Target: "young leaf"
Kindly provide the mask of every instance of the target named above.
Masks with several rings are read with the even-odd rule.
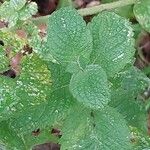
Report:
[[[46,52],[51,54],[57,62],[63,64],[63,65],[67,65],[71,62],[76,62],[79,58],[81,56],[88,58],[91,52],[92,48],[92,38],[89,30],[87,29],[86,24],[82,17],[79,15],[75,9],[72,9],[68,7],[60,9],[52,14],[49,19],[48,28],[48,41],[49,51]]]
[[[26,2],[26,0],[12,0],[8,1],[5,1],[0,7],[0,17],[4,18],[2,17],[6,18],[4,17],[10,17],[10,15],[11,15],[22,8],[25,4]]]
[[[0,7],[0,18],[5,20],[6,22],[8,21],[10,27],[14,26],[16,23],[18,19],[18,15],[17,11],[18,11],[25,5],[26,1],[27,0],[11,0],[9,1],[5,1]]]
[[[108,107],[106,108],[102,111],[95,111],[91,113],[90,112],[90,111],[86,109],[79,106],[76,108],[72,108],[72,112],[70,114],[67,118],[62,131],[63,135],[60,141],[62,150],[93,150],[114,150],[118,149],[125,150],[131,150],[131,148],[129,140],[129,131],[124,120],[122,118],[114,109]]]
[[[81,71],[76,74],[74,74],[70,82],[70,87],[69,85],[70,90],[73,95],[78,101],[83,103],[86,106],[97,109],[100,108],[102,108],[107,105],[107,104],[110,100],[110,96],[107,78],[106,74],[102,68],[100,66],[96,65],[89,65],[91,66],[87,66],[85,70]]]
[[[113,77],[113,76],[124,68],[126,64],[130,62],[133,58],[134,52],[134,41],[132,37],[133,36],[133,32],[130,23],[125,19],[112,12],[103,12],[98,15],[99,16],[94,17],[92,21],[89,25],[89,27],[92,33],[93,37],[93,42],[94,44],[91,58],[93,63],[99,64],[101,65],[108,75],[109,77]]]
[[[135,4],[134,7],[134,13],[136,18],[139,23],[146,31],[150,32],[150,16],[149,18],[150,14],[150,10],[149,5],[150,7],[150,1],[148,0],[141,0]]]
[[[11,27],[12,27],[16,24],[18,20],[24,20],[29,18],[34,14],[37,12],[37,7],[36,3],[32,2],[28,3],[27,2],[26,0],[11,0],[9,1],[5,1],[0,7],[0,19],[2,19],[6,21],[4,22],[8,22],[8,26]]]
[[[36,3],[32,2],[31,2],[19,11],[19,18],[20,20],[24,20],[24,21],[30,18],[31,16],[32,18],[32,15],[36,14],[38,8],[37,7]]]

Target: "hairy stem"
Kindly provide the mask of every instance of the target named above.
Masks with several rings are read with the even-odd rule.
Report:
[[[137,1],[138,0],[118,0],[118,1],[110,3],[102,4],[100,5],[87,8],[79,9],[78,12],[81,16],[84,16],[96,14],[100,12],[105,10],[109,10],[122,7],[129,5],[135,4]],[[45,16],[32,19],[35,24],[47,23],[49,15],[47,16]]]

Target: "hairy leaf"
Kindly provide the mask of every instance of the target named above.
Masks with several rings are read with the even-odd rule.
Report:
[[[3,120],[9,118],[14,114],[17,115],[24,111],[32,108],[38,105],[39,105],[47,100],[47,97],[50,93],[51,89],[51,85],[50,72],[47,68],[43,61],[38,58],[37,56],[33,55],[33,56],[25,58],[22,64],[22,71],[20,77],[13,79],[11,79],[7,77],[0,76],[0,81],[1,85],[0,90],[1,95],[0,100],[0,120]]]
[[[52,135],[50,129],[51,128],[46,128],[38,131],[38,130],[33,131],[28,134],[25,134],[21,133],[20,135],[13,130],[12,128],[13,127],[8,125],[8,122],[1,122],[0,125],[0,145],[5,145],[6,149],[11,150],[25,150],[30,149],[34,146],[38,144],[40,144],[51,141],[57,141],[57,138]],[[1,150],[1,146],[0,148]]]
[[[146,31],[150,32],[150,16],[149,18],[150,14],[150,6],[149,8],[150,4],[150,1],[148,0],[141,0],[134,5],[134,13],[136,18],[139,23]]]
[[[70,82],[70,90],[73,95],[78,101],[83,103],[86,106],[97,109],[100,108],[102,108],[107,105],[107,104],[110,100],[110,96],[108,84],[106,73],[104,71],[100,66],[96,65],[89,65],[91,66],[87,66],[86,69],[82,71],[82,70],[76,74],[74,74]]]
[[[147,134],[143,134],[143,133],[134,128],[130,130],[132,131],[131,140],[133,141],[134,149],[135,150],[149,150],[150,144],[150,139],[148,135]]]
[[[15,132],[12,131],[14,130],[11,130],[6,122],[1,122],[0,125],[0,144],[6,145],[4,146],[9,150],[24,150],[26,149],[24,143],[21,138],[22,137],[18,136]]]
[[[90,113],[90,111],[79,106],[75,108],[74,108],[66,120],[66,122],[63,129],[63,135],[60,142],[62,147],[60,148],[63,150],[92,150],[92,149],[97,150],[101,150],[99,149],[106,150],[114,150],[118,149],[125,150],[129,150],[131,149],[129,141],[129,132],[125,122],[122,118],[116,111],[111,108],[106,108],[102,111],[94,111]]]
[[[4,52],[1,52],[5,54],[6,57],[6,51],[8,54],[8,51],[10,56],[8,57],[13,57],[14,53],[15,55],[16,53],[17,52],[23,49],[23,48],[26,43],[26,42],[25,40],[20,38],[15,32],[5,31],[6,30],[1,30],[0,33],[1,38],[0,41],[1,39],[4,43],[4,46],[2,48],[4,49],[0,50]]]
[[[52,14],[49,19],[48,28],[48,42],[49,50],[46,52],[51,54],[57,62],[63,64],[63,65],[67,65],[71,62],[77,62],[81,55],[82,56],[88,59],[90,52],[91,54],[92,46],[92,38],[89,30],[87,29],[86,24],[82,17],[79,15],[75,9],[72,9],[68,7],[60,9]]]
[[[32,2],[30,3],[24,7],[24,8],[19,11],[19,18],[20,20],[24,20],[24,21],[32,17],[32,15],[35,15],[37,11],[37,7],[36,3]]]
[[[56,64],[49,63],[49,69],[51,70],[52,74],[52,86],[51,90],[52,91],[48,90],[50,96],[47,97],[47,102],[43,103],[38,106],[31,109],[28,109],[21,114],[18,118],[12,118],[10,121],[10,125],[18,134],[20,133],[25,134],[37,129],[38,128],[43,129],[47,126],[52,126],[56,125],[61,126],[62,122],[66,116],[71,105],[72,106],[74,104],[74,100],[69,92],[68,85],[69,85],[70,75],[69,73],[65,73],[65,70],[60,66]]]
[[[17,24],[17,21],[20,20],[24,20],[29,18],[34,14],[37,12],[37,7],[36,3],[32,2],[28,3],[27,2],[26,0],[12,0],[8,1],[5,1],[0,7],[0,19],[2,19],[6,22],[8,22],[8,27],[12,27]]]
[[[130,62],[133,58],[134,52],[134,41],[132,37],[133,36],[133,32],[131,26],[129,22],[123,18],[112,12],[103,12],[98,15],[99,16],[94,17],[92,21],[89,25],[91,31],[93,36],[94,49],[92,52],[92,57],[91,55],[92,62],[97,63],[95,64],[100,64],[109,76],[109,78],[113,76],[124,68],[126,64]]]
[[[9,61],[7,57],[6,58],[6,54],[3,50],[2,46],[0,46],[0,62],[1,60],[0,67],[0,73],[2,73],[2,72],[7,70],[9,67],[8,68],[9,62]]]
[[[26,1],[27,0],[10,0],[9,4],[12,9],[13,7],[16,11],[19,10],[25,5]]]

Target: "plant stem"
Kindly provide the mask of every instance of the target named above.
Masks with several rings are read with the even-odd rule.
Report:
[[[124,6],[131,5],[135,3],[136,3],[137,0],[120,0],[115,2],[103,4],[100,5],[87,8],[79,9],[78,11],[81,16],[84,16],[96,14],[100,12],[105,10],[109,10],[122,7]]]
[[[135,4],[137,1],[138,0],[118,0],[118,1],[110,3],[102,4],[100,5],[87,8],[79,9],[78,12],[81,16],[93,15],[105,10],[109,10],[122,7],[129,5]],[[46,16],[35,18],[32,19],[33,22],[38,25],[39,24],[43,23],[47,23],[48,21],[48,17],[51,15],[47,15],[49,16]]]

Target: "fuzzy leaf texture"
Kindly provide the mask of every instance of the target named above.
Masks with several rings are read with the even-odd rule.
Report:
[[[37,6],[36,3],[32,2],[28,3],[27,2],[26,0],[12,0],[8,1],[5,1],[0,7],[0,19],[5,20],[3,21],[8,22],[8,27],[12,27],[16,25],[18,20],[24,20],[29,18],[33,15],[36,14],[37,10]]]
[[[6,53],[5,50],[6,49],[10,48],[12,49],[9,53],[10,57],[13,57],[16,53],[17,52],[21,50],[21,48],[22,50],[25,44],[26,46],[26,42],[25,39],[21,39],[16,33],[8,31],[2,30],[0,30],[0,40],[2,40],[4,44],[4,46],[0,47],[0,50],[4,52],[1,53]]]
[[[94,17],[91,23],[89,23],[89,27],[92,33],[93,37],[93,45],[94,43],[91,59],[92,63],[100,64],[106,72],[107,73],[109,77],[114,77],[113,76],[124,68],[127,63],[130,63],[133,58],[134,52],[134,47],[133,32],[130,24],[127,20],[112,12],[103,12],[98,15],[99,16]]]
[[[134,146],[134,150],[149,150],[150,144],[150,140],[149,135],[145,134],[142,134],[144,133],[137,130],[139,129],[132,128],[131,130],[132,132],[131,139],[134,139],[136,141],[132,144],[134,144],[133,148]]]
[[[70,83],[70,90],[73,95],[78,101],[82,103],[86,106],[97,109],[100,108],[102,108],[107,105],[107,104],[110,100],[110,93],[108,85],[107,77],[105,72],[100,66],[96,65],[89,65],[91,66],[87,66],[85,70],[82,71],[82,70],[76,74],[73,75],[71,80]]]
[[[39,56],[43,59],[47,61],[55,62],[56,64],[56,60],[54,60],[54,59],[50,53],[47,53],[48,48],[47,44],[48,46],[47,39],[47,35],[43,37],[43,36],[41,37],[40,35],[38,26],[36,26],[33,22],[29,21],[31,22],[25,22],[21,24],[22,28],[27,34],[27,38],[28,44],[32,47],[34,52],[37,53],[38,53]]]
[[[134,6],[134,13],[136,18],[139,23],[143,28],[144,29],[149,32],[150,32],[150,1],[148,0],[141,0],[137,2]]]
[[[20,133],[25,134],[29,133],[34,130],[39,129],[37,128],[43,129],[47,126],[53,126],[56,124],[60,126],[61,126],[62,122],[66,116],[69,109],[74,103],[74,100],[69,92],[68,85],[69,85],[70,77],[71,77],[69,73],[65,73],[65,69],[61,66],[56,64],[49,63],[49,69],[51,70],[52,74],[51,81],[52,79],[52,83],[51,92],[49,89],[48,92],[50,93],[48,97],[47,98],[47,102],[41,104],[33,109],[29,110],[29,109],[23,113],[18,117],[14,118],[11,118],[10,122],[9,123],[12,128],[19,134]],[[44,121],[44,125],[43,123]]]
[[[4,145],[5,147],[6,148],[0,150],[31,150],[31,148],[34,148],[32,147],[38,144],[41,144],[47,141],[51,141],[51,140],[55,141],[56,139],[56,137],[55,137],[49,133],[50,131],[50,129],[46,129],[46,127],[43,131],[42,129],[40,135],[36,136],[31,132],[30,133],[25,135],[21,134],[20,135],[15,132],[12,128],[12,127],[8,125],[8,122],[1,122],[0,125],[0,145]]]
[[[119,114],[113,109],[108,107],[106,108],[102,111],[94,111],[92,112],[89,110],[79,106],[75,107],[75,105],[73,109],[72,107],[72,111],[70,114],[67,118],[63,129],[63,131],[62,129],[63,135],[60,142],[62,146],[61,149],[64,150],[114,150],[118,149],[123,150],[131,150],[131,146],[129,140],[129,132],[125,122]]]
[[[29,110],[36,106],[40,105],[43,102],[45,102],[49,93],[51,85],[50,73],[43,61],[39,59],[36,55],[32,55],[34,56],[26,57],[23,61],[22,66],[22,70],[21,74],[19,78],[11,79],[7,77],[0,76],[0,84],[1,82],[0,93],[1,97],[0,98],[0,121],[7,119],[15,115],[18,115],[26,110]]]
[[[4,52],[2,47],[0,44],[0,61],[1,59],[0,68],[0,72],[2,72],[6,70],[7,69],[8,69],[9,60],[8,59],[6,56],[5,52]]]
[[[32,18],[32,15],[36,14],[37,10],[37,6],[36,3],[32,2],[29,3],[31,4],[26,5],[23,9],[19,11],[19,19],[24,21],[30,18],[31,16]]]
[[[14,150],[20,150],[18,149],[22,150],[25,150],[25,146],[23,141],[22,141],[21,137],[20,137],[14,132],[12,131],[14,130],[11,130],[6,122],[1,122],[0,125],[0,134],[1,132],[0,137],[0,144],[6,145],[5,146],[6,150],[9,149],[7,150],[12,150],[16,149]]]
[[[89,30],[87,29],[86,24],[82,17],[78,14],[76,10],[68,7],[60,9],[59,10],[55,12],[49,17],[48,30],[48,44],[49,48],[47,52],[48,53],[52,54],[52,55],[57,62],[65,66],[69,64],[70,63],[76,63],[79,59],[80,57],[89,58],[92,48],[92,38]]]

